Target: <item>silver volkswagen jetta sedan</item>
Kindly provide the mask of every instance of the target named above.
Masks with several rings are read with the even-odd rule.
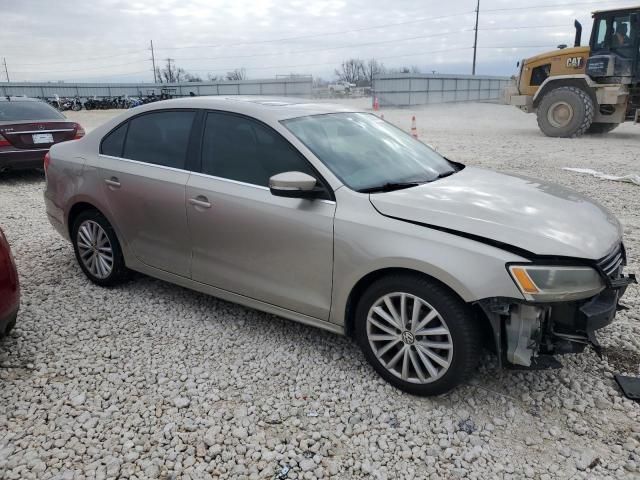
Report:
[[[500,362],[532,368],[546,355],[580,351],[595,340],[594,331],[612,322],[621,295],[634,278],[621,273],[626,261],[620,224],[606,209],[575,192],[530,178],[499,173],[452,162],[377,116],[336,106],[258,98],[201,97],[160,102],[127,111],[78,140],[54,146],[45,162],[47,182],[45,196],[48,218],[59,233],[72,242],[79,265],[91,282],[107,287],[123,281],[132,270],[274,314],[355,338],[372,366],[386,380],[402,390],[420,395],[442,394],[465,380],[473,371],[484,345],[495,351]]]

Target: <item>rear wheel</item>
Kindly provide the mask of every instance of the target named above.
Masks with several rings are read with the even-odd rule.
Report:
[[[595,113],[594,103],[590,96],[583,90],[577,87],[566,86],[557,88],[545,94],[537,109],[537,118],[539,127],[544,134],[551,137],[574,138],[583,135],[591,127]]]
[[[129,272],[125,265],[123,254],[114,230],[104,216],[96,210],[87,210],[80,213],[74,221],[72,232],[72,240],[77,261],[85,274],[92,282],[102,286],[112,286],[123,282],[128,278]]]
[[[619,124],[613,123],[593,123],[587,131],[586,134],[604,134],[608,133],[612,131],[619,126]]]
[[[383,278],[372,284],[360,299],[356,312],[356,338],[368,361],[387,382],[404,391],[421,396],[437,395],[449,391],[467,379],[476,368],[481,348],[479,329],[467,305],[444,287],[436,282],[420,276],[399,274]]]

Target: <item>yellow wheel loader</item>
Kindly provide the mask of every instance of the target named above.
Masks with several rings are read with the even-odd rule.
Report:
[[[541,54],[518,62],[519,74],[513,85],[505,90],[505,101],[528,113],[536,113],[539,127],[546,136],[570,138],[592,133],[607,133],[626,121],[640,122],[640,11],[640,7],[593,12],[594,21],[589,46],[581,46],[582,27],[579,22],[575,22],[576,33],[574,48],[559,45],[558,50]]]

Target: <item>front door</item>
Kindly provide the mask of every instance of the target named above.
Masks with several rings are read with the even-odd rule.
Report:
[[[191,250],[185,207],[185,189],[189,174],[185,167],[190,134],[195,115],[195,111],[153,111],[133,118],[110,133],[102,143],[98,167],[110,212],[124,239],[137,258],[146,265],[189,278]]]
[[[214,112],[207,114],[202,145],[202,174],[192,174],[187,183],[187,215],[192,241],[192,278],[197,281],[320,319],[327,320],[329,316],[332,282],[333,254],[333,225],[335,206],[328,192],[325,200],[307,200],[276,197],[269,192],[268,179],[273,175],[287,171],[301,171],[319,177],[306,159],[275,131],[252,119],[232,114]]]

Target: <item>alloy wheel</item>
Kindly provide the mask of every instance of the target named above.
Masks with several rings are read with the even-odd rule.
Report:
[[[436,309],[424,300],[412,294],[401,292],[393,292],[383,296],[373,303],[367,315],[366,331],[369,344],[378,361],[392,374],[406,382],[421,384],[431,383],[440,378],[448,371],[453,359],[453,343],[450,330],[445,321]]]
[[[111,243],[104,229],[96,222],[92,220],[85,220],[78,229],[76,241],[81,261],[87,270],[94,276],[99,279],[105,279],[112,273],[114,262],[114,255]]]

